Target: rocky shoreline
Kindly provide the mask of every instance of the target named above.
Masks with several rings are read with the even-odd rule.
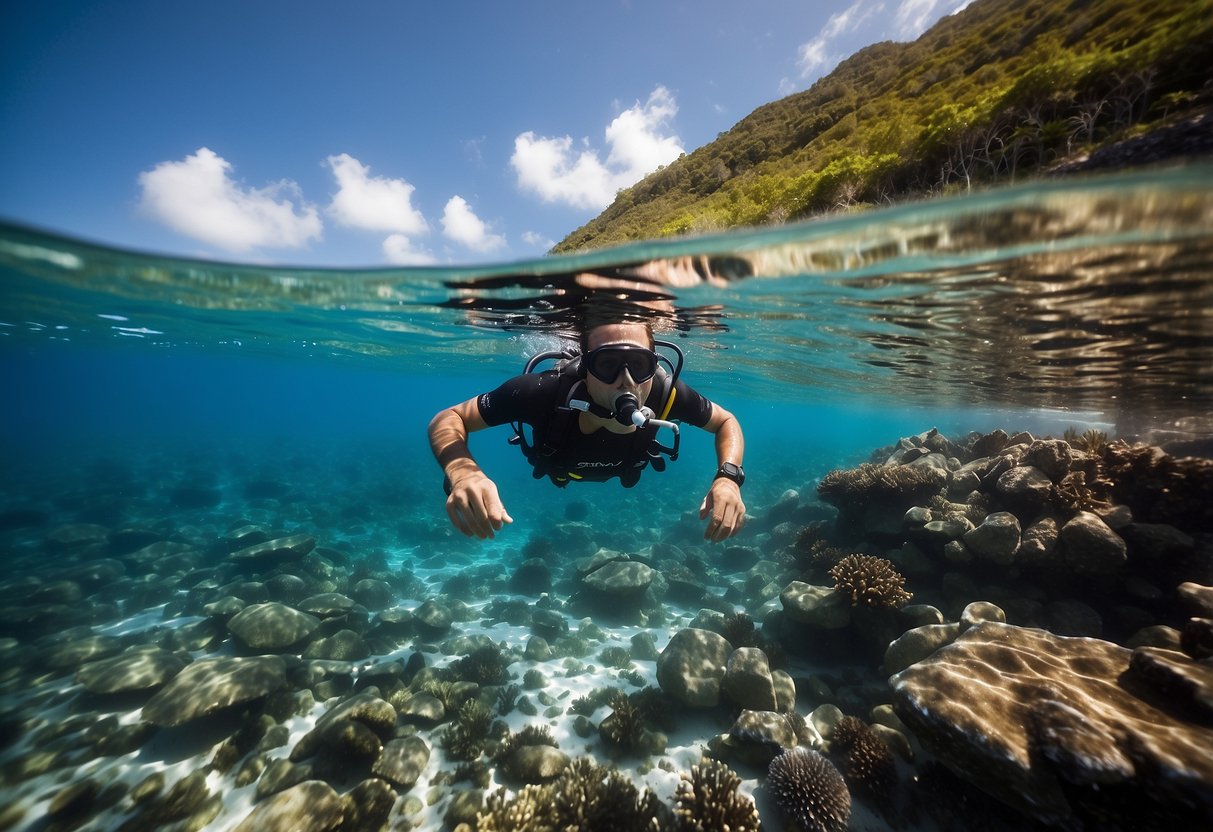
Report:
[[[0,582],[1,830],[176,829],[298,830],[631,828],[844,830],[850,825],[904,829],[1138,828],[1200,824],[1213,810],[1213,462],[1115,441],[1093,431],[1060,439],[996,432],[952,440],[928,430],[762,506],[736,544],[707,549],[693,517],[624,552],[575,510],[507,559],[478,560],[434,541],[399,562],[326,544],[322,531],[276,527],[258,519],[275,498],[263,489],[221,528],[181,521],[201,495],[175,494],[183,514],[139,524],[53,523],[51,512],[25,506],[0,513],[9,577]]]

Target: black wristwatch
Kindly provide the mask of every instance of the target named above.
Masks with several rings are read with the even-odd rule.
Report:
[[[724,462],[718,469],[714,478],[726,478],[736,483],[739,487],[743,485],[745,480],[745,473],[743,468],[730,462]]]

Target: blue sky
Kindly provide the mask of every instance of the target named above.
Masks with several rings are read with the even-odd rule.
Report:
[[[537,256],[606,207],[616,190],[713,139],[762,104],[807,87],[859,47],[881,40],[911,40],[964,0],[702,0],[698,2],[478,2],[254,0],[72,2],[42,0],[7,4],[0,16],[0,218],[123,247],[214,259],[324,266],[479,263]]]

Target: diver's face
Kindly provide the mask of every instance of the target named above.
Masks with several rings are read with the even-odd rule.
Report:
[[[624,367],[610,384],[587,372],[586,379],[587,389],[594,401],[603,407],[611,408],[616,396],[622,392],[629,392],[635,395],[639,401],[643,403],[651,391],[653,381],[652,377],[640,383],[636,382],[629,371]],[[608,324],[597,327],[590,331],[587,341],[590,351],[606,344],[630,345],[646,349],[650,349],[650,337],[647,328],[642,324]]]

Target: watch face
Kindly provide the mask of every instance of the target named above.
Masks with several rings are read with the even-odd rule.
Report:
[[[722,476],[732,480],[740,486],[744,483],[745,476],[744,471],[741,467],[731,463],[725,463],[720,466],[717,476]]]

